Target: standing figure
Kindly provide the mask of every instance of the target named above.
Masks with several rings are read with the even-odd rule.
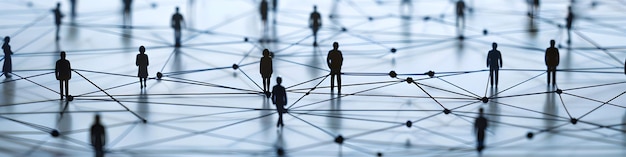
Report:
[[[465,2],[462,0],[458,0],[456,4],[456,22],[457,32],[460,38],[461,37],[462,39],[463,35],[463,31],[465,27],[465,17],[464,17],[466,6],[465,7]],[[461,24],[462,22],[462,26]]]
[[[488,121],[487,120],[484,116],[483,114],[484,114],[483,108],[480,108],[478,117],[475,119],[474,126],[474,132],[476,133],[477,143],[477,150],[480,154],[485,147],[484,141],[485,137],[485,132],[488,125]]]
[[[529,11],[528,14],[532,19],[538,12],[538,7],[539,9],[540,1],[538,0],[527,0],[527,3],[529,7]]]
[[[331,92],[334,88],[334,84],[335,76],[337,79],[338,92],[340,95],[341,91],[341,68],[343,63],[343,59],[342,52],[338,49],[339,45],[338,42],[334,42],[333,45],[333,49],[329,51],[328,55],[327,56],[327,64],[331,71],[330,73],[331,79]]]
[[[568,36],[567,42],[568,44],[571,43],[571,29],[573,24],[574,16],[573,12],[572,11],[572,6],[568,6],[568,13],[566,19],[566,25]]]
[[[140,87],[142,88],[147,86],[146,82],[148,75],[148,71],[147,67],[149,64],[148,56],[145,53],[145,48],[144,46],[140,46],[139,50],[140,54],[137,54],[136,57],[136,66],[138,66],[139,67],[138,72],[138,76],[140,80]]]
[[[104,147],[106,143],[106,134],[105,127],[101,124],[100,119],[100,115],[95,115],[94,122],[95,123],[91,126],[90,133],[90,140],[95,152],[95,156],[98,157],[103,157],[104,155]]]
[[[317,12],[317,8],[315,4],[313,7],[314,11],[310,14],[309,24],[309,28],[311,28],[313,33],[314,38],[314,42],[313,45],[315,46],[319,45],[317,43],[317,33],[319,29],[322,25],[322,23],[321,16],[319,12]]]
[[[10,73],[12,72],[12,61],[11,56],[13,53],[9,44],[10,40],[10,37],[8,36],[7,35],[4,39],[4,44],[3,42],[2,48],[4,52],[4,62],[2,70],[3,74],[6,77],[10,77]]]
[[[70,1],[71,9],[70,14],[72,19],[75,19],[76,15],[77,0],[68,0]]]
[[[411,16],[413,12],[413,9],[412,0],[402,0],[400,4],[400,9],[399,7],[400,14],[403,19],[409,19]]]
[[[267,0],[262,0],[261,2],[259,12],[260,10],[261,19],[263,23],[264,28],[265,27],[267,23],[268,15],[268,4]]]
[[[276,79],[277,85],[274,86],[272,92],[272,101],[276,106],[277,111],[279,116],[278,121],[276,126],[279,127],[284,127],[283,118],[283,113],[286,113],[287,111],[284,107],[287,103],[287,97],[285,89],[281,84],[282,83],[282,79],[281,77],[277,77]]]
[[[123,24],[126,29],[132,25],[132,16],[131,12],[132,6],[132,0],[122,0],[124,5],[123,10]]]
[[[278,0],[272,0],[272,9],[275,13],[277,11],[278,5]]]
[[[492,43],[492,47],[493,49],[488,52],[487,63],[486,63],[488,68],[489,66],[490,70],[489,76],[492,87],[494,84],[494,76],[495,78],[495,83],[496,89],[498,86],[498,77],[499,69],[502,67],[503,63],[500,51],[496,49],[497,47],[497,43],[493,42],[495,43]]]
[[[60,55],[61,59],[60,59],[56,62],[55,73],[56,79],[60,81],[60,93],[59,91],[61,98],[62,101],[64,97],[63,93],[65,93],[65,96],[69,96],[69,81],[71,78],[71,67],[70,63],[66,58],[66,52],[61,50]]]
[[[555,85],[556,83],[556,69],[559,64],[559,52],[557,48],[555,46],[555,40],[551,40],[550,43],[550,47],[546,49],[545,54],[545,63],[547,67],[547,83],[550,84],[550,78],[552,78],[552,85]]]
[[[179,7],[176,7],[175,11],[176,11],[173,15],[171,19],[170,26],[174,29],[175,43],[175,47],[180,47],[181,45],[181,28],[185,26],[183,17],[179,12]]]
[[[52,9],[53,14],[54,14],[56,30],[56,35],[55,40],[57,40],[57,42],[60,38],[59,36],[60,26],[62,22],[62,18],[65,16],[61,13],[60,8],[60,2],[58,2],[55,9]]]
[[[273,71],[272,58],[270,57],[270,53],[268,49],[264,49],[263,52],[263,56],[260,61],[260,71],[263,81],[263,89],[265,93],[269,93],[271,74],[272,76]],[[268,95],[267,95],[268,97],[270,96]]]

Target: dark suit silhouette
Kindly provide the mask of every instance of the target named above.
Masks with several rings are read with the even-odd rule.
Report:
[[[338,93],[341,93],[341,69],[343,62],[343,58],[342,53],[338,48],[339,46],[337,42],[333,42],[333,49],[329,51],[328,55],[327,56],[327,64],[331,71],[330,73],[331,77],[331,90],[335,89],[334,88],[334,84],[335,76],[337,79]]]
[[[260,12],[261,18],[263,22],[264,26],[266,25],[268,17],[268,8],[269,8],[267,0],[262,0],[260,6],[259,10]]]
[[[501,68],[502,66],[502,59],[500,51],[497,50],[497,43],[493,42],[492,47],[493,49],[488,52],[487,63],[487,67],[491,68],[490,69],[490,73],[489,78],[490,76],[490,83],[492,87],[494,83],[494,76],[495,78],[495,82],[496,88],[498,85],[498,80],[499,76],[498,75],[500,66]]]
[[[479,116],[475,119],[474,126],[474,130],[476,134],[477,140],[477,151],[481,152],[484,148],[485,146],[484,142],[485,136],[485,132],[488,125],[488,123],[487,119],[483,116],[483,112],[484,112],[482,108],[480,108],[479,111]]]
[[[174,29],[175,43],[175,47],[180,47],[181,45],[181,28],[184,27],[184,21],[183,16],[179,13],[179,9],[180,8],[176,7],[176,11],[172,16],[170,23],[171,27]]]
[[[285,89],[281,84],[282,83],[282,79],[281,77],[277,77],[276,79],[277,85],[274,86],[272,92],[272,101],[276,106],[276,107],[279,117],[277,124],[277,127],[282,126],[280,127],[284,127],[283,118],[283,113],[286,113],[286,109],[284,107],[287,103],[287,97]]]
[[[556,69],[559,64],[559,52],[557,48],[555,46],[555,41],[551,39],[550,44],[551,46],[545,50],[545,63],[547,67],[547,83],[550,84],[550,79],[552,76],[552,84],[555,85],[556,83]]]
[[[572,13],[572,8],[570,5],[568,8],[568,13],[566,19],[566,26],[568,35],[568,39],[567,42],[570,43],[571,43],[571,29],[573,24],[574,16],[573,11]]]
[[[94,119],[94,123],[91,127],[90,132],[90,140],[95,152],[95,156],[98,157],[103,157],[104,155],[104,147],[106,143],[106,133],[105,128],[100,122],[100,116],[96,115]]]
[[[55,20],[56,32],[55,40],[57,40],[58,41],[60,37],[59,36],[60,26],[62,22],[62,18],[65,16],[61,13],[60,8],[60,2],[58,2],[55,9],[52,9],[52,11],[54,15]]]
[[[69,81],[71,78],[71,67],[70,62],[66,59],[66,55],[65,51],[61,51],[60,55],[61,59],[60,59],[56,62],[55,73],[56,79],[60,81],[60,95],[62,101],[63,99],[63,94],[64,92],[67,97],[69,94]],[[65,86],[65,91],[64,89]]]
[[[317,43],[317,33],[319,29],[322,25],[322,23],[321,16],[319,12],[317,12],[317,7],[315,6],[313,6],[314,11],[310,14],[309,22],[309,26],[312,30],[314,38],[314,44],[316,47]]]
[[[146,87],[146,81],[148,76],[148,72],[147,67],[149,64],[148,56],[143,52],[145,52],[145,48],[144,46],[140,46],[139,50],[140,54],[137,54],[136,59],[136,66],[138,66],[138,75],[137,75],[140,79],[140,87]],[[143,84],[142,82],[143,80]]]
[[[4,42],[2,46],[2,47],[4,54],[4,62],[3,66],[2,71],[5,76],[5,77],[9,77],[9,73],[13,72],[12,71],[12,61],[11,56],[13,53],[9,44],[10,40],[10,38],[11,37],[7,36],[4,38]]]
[[[269,90],[270,86],[270,79],[273,72],[272,58],[270,57],[270,53],[268,49],[264,49],[263,52],[263,56],[260,61],[260,71],[263,81],[263,89],[266,93]]]

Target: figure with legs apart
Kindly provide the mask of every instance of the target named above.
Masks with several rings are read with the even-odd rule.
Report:
[[[4,52],[4,62],[2,70],[4,76],[6,77],[10,77],[10,73],[12,72],[12,62],[11,55],[13,55],[13,53],[9,44],[10,40],[10,37],[8,36],[7,35],[4,39],[4,44],[3,42],[2,48]]]
[[[492,43],[492,51],[491,49],[488,53],[487,62],[487,67],[489,67],[490,68],[489,73],[490,83],[492,87],[494,84],[494,77],[495,79],[495,87],[497,88],[498,86],[499,70],[502,66],[503,63],[502,60],[501,54],[499,50],[497,50],[497,43],[493,42],[495,43]]]
[[[550,47],[546,49],[545,54],[545,63],[547,67],[547,83],[550,84],[550,81],[552,77],[552,85],[554,86],[556,83],[556,69],[559,64],[559,52],[557,48],[555,46],[555,40],[551,40],[550,43]]]
[[[334,42],[333,45],[333,49],[329,51],[328,55],[327,56],[327,64],[331,71],[330,73],[331,81],[331,91],[334,90],[334,84],[335,76],[337,80],[338,92],[340,95],[341,91],[341,68],[343,63],[343,59],[342,52],[338,49],[339,45],[338,42]]]
[[[55,73],[56,79],[59,80],[60,84],[60,92],[59,90],[60,95],[60,99],[63,100],[65,92],[65,96],[69,96],[69,81],[71,78],[71,67],[70,63],[66,58],[66,52],[61,50],[60,55],[61,59],[60,59],[56,62]]]
[[[104,147],[106,143],[106,134],[105,127],[101,124],[100,119],[100,115],[95,115],[94,122],[95,123],[91,126],[90,133],[90,140],[95,152],[95,156],[98,157],[103,157],[104,155]]]
[[[283,118],[283,113],[286,113],[287,111],[284,106],[287,104],[287,97],[285,89],[281,84],[282,82],[282,78],[277,76],[276,81],[277,84],[273,87],[272,91],[272,95],[271,99],[272,101],[276,106],[277,111],[279,116],[278,121],[276,126],[279,127],[284,127]]]
[[[148,71],[147,67],[149,64],[148,56],[145,53],[145,48],[144,46],[140,46],[139,50],[140,54],[137,54],[136,59],[136,66],[138,66],[138,76],[140,81],[140,87],[143,88],[147,86],[146,83],[146,82],[148,75]]]
[[[488,123],[487,119],[485,118],[483,114],[484,114],[483,108],[480,108],[478,117],[475,119],[474,126],[474,133],[476,134],[477,142],[477,150],[480,154],[485,147],[485,146],[484,142],[486,134],[485,133]]]
[[[260,61],[260,71],[263,81],[263,89],[265,93],[269,93],[270,83],[270,79],[273,72],[272,57],[271,59],[270,53],[268,49],[264,49],[263,52],[263,56]],[[267,94],[265,95],[269,97],[269,95]]]
[[[317,11],[317,7],[315,6],[313,6],[314,11],[310,14],[309,25],[309,26],[312,30],[313,35],[314,39],[314,41],[313,45],[315,46],[319,45],[317,43],[317,33],[321,26],[322,26],[322,22],[320,13],[318,12]]]
[[[175,43],[175,47],[180,47],[181,45],[181,37],[182,35],[181,30],[184,26],[185,27],[183,16],[179,13],[179,9],[180,8],[176,7],[176,11],[173,15],[170,22],[171,27],[174,29]]]

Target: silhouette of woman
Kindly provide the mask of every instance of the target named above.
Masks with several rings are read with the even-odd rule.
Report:
[[[136,66],[138,66],[138,75],[137,75],[140,79],[140,87],[142,88],[147,86],[146,83],[147,78],[148,76],[148,72],[147,67],[149,64],[148,56],[143,52],[145,52],[145,48],[144,46],[140,46],[139,49],[140,54],[137,54],[136,59]]]
[[[4,62],[2,71],[5,76],[6,77],[10,77],[9,74],[10,73],[12,72],[12,61],[11,56],[13,53],[9,44],[10,40],[10,37],[8,36],[7,35],[4,39],[4,43],[2,46],[2,48],[4,52]]]
[[[260,72],[262,76],[263,82],[263,88],[264,92],[268,93],[270,91],[268,91],[270,87],[270,79],[273,72],[272,58],[270,57],[270,53],[268,49],[264,49],[263,52],[263,56],[260,61]],[[270,96],[268,95],[267,95],[268,97]]]

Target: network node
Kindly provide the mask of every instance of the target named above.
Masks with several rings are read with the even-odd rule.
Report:
[[[414,81],[412,77],[407,77],[406,82],[410,84],[413,83],[414,83]]]
[[[73,101],[74,99],[75,98],[71,95],[67,95],[66,97],[68,101]]]
[[[389,50],[393,53],[394,53],[398,50],[396,48],[392,48]]]
[[[486,103],[490,100],[486,97],[483,97],[480,99],[483,103]]]
[[[411,121],[407,121],[405,125],[409,128],[413,127],[412,126],[412,122]]]
[[[347,30],[347,28],[343,27],[342,26],[342,30],[341,28],[342,32],[346,32]]]
[[[444,109],[443,112],[445,114],[450,114],[451,112],[452,111],[448,109]]]
[[[396,78],[397,77],[397,73],[396,72],[392,70],[392,71],[389,72],[389,76],[392,78]]]
[[[575,125],[576,123],[577,125],[578,120],[576,118],[572,118],[571,117],[570,122]]]
[[[422,19],[425,21],[427,21],[431,19],[431,17],[429,16],[427,16]]]
[[[282,148],[277,148],[276,152],[279,156],[283,156],[285,153],[284,149]]]
[[[558,94],[562,94],[562,90],[561,89],[557,89],[556,92]]]
[[[59,131],[55,129],[56,130],[52,130],[50,133],[50,135],[54,137],[58,137],[60,135]]]
[[[534,137],[534,133],[530,132],[529,131],[526,135],[527,139],[529,139],[529,140],[533,138]]]
[[[269,91],[265,91],[264,94],[267,98],[270,98],[271,97],[271,93]]]
[[[248,42],[249,40],[246,36],[244,39],[244,42]]]
[[[483,32],[483,35],[486,35],[484,36],[488,35],[488,31],[489,30],[485,29],[481,32]]]
[[[380,152],[377,152],[377,157],[382,157],[384,155]]]
[[[163,74],[160,72],[157,72],[156,76],[158,77],[156,78],[160,80],[162,78]]]
[[[147,120],[146,119],[142,119],[142,123],[146,124],[147,122]]]
[[[368,17],[369,22],[370,21],[373,21],[373,17]]]
[[[460,40],[464,40],[466,38],[462,35],[459,35],[458,38]]]
[[[428,71],[426,74],[431,78],[433,78],[435,74],[435,72],[431,70],[432,71]]]
[[[334,140],[334,142],[341,145],[344,141],[344,137],[343,139],[342,135],[337,136]]]
[[[310,93],[311,92],[306,92],[305,95],[309,95]]]
[[[239,68],[239,65],[235,64],[233,64],[232,67],[235,71],[236,70]]]

